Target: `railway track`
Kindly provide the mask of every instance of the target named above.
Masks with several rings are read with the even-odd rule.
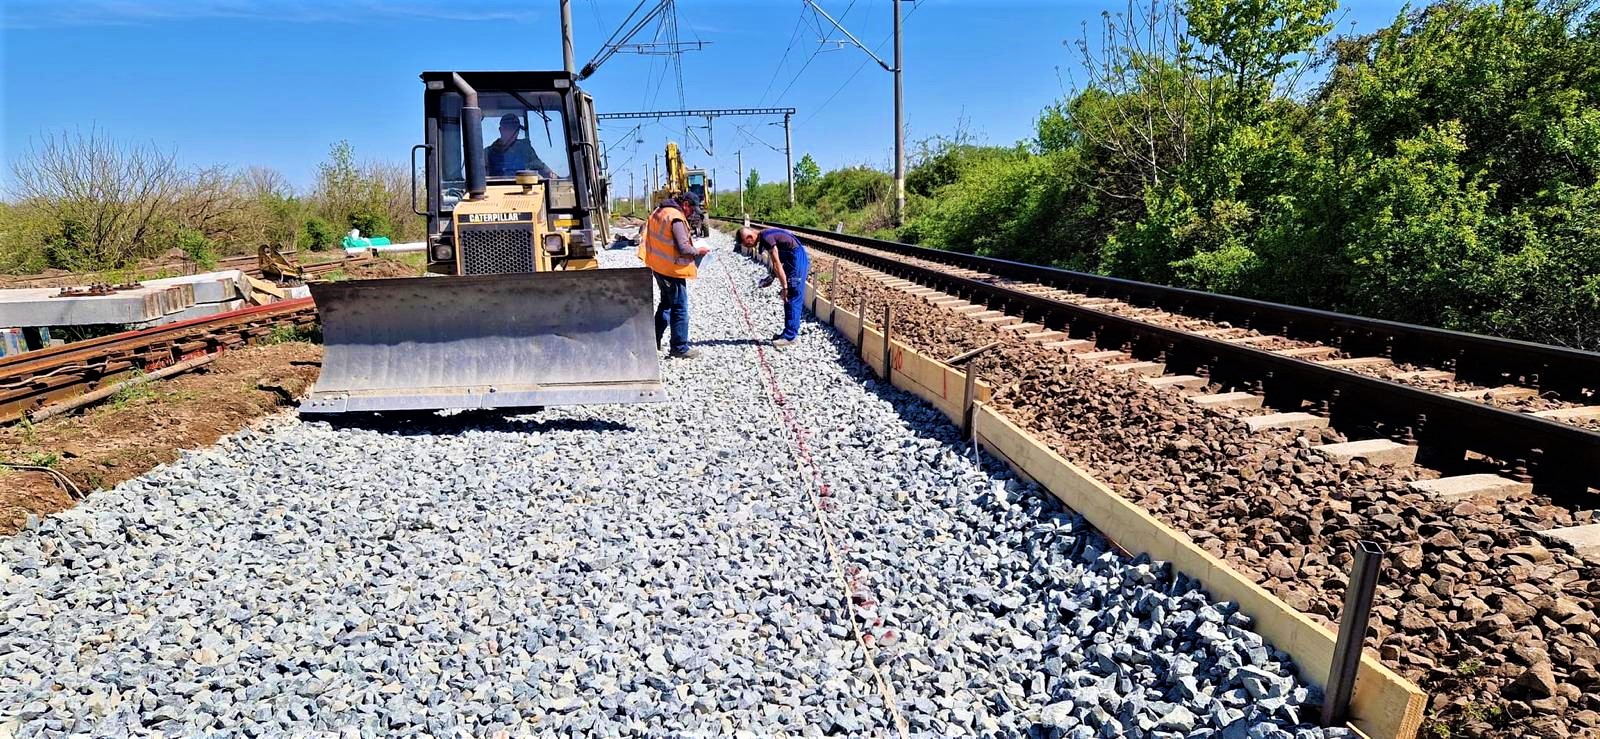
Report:
[[[0,424],[21,420],[32,410],[97,389],[134,372],[149,372],[197,357],[238,347],[268,334],[280,326],[307,326],[316,322],[315,306],[309,297],[269,304],[152,328],[130,331],[0,359]]]
[[[1414,458],[1447,474],[1492,470],[1517,483],[1531,482],[1571,496],[1600,485],[1600,405],[1600,354],[1371,319],[1036,266],[806,228],[784,226],[804,236],[819,251],[907,281],[936,302],[1001,324],[1047,346],[1146,377],[1151,384],[1186,387],[1220,384],[1224,392],[1190,399],[1199,403],[1280,409],[1262,418],[1263,426],[1328,423],[1358,440],[1350,450],[1360,455]]]

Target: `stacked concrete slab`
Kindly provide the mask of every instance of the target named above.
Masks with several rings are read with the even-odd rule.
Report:
[[[144,325],[157,325],[213,315],[244,307],[248,289],[244,274],[238,270],[226,270],[188,276],[145,281],[144,285],[157,288],[186,287],[193,290],[194,299],[191,305],[180,311],[167,314]]]
[[[242,307],[244,275],[238,269],[189,276],[146,281],[139,288],[117,291],[109,295],[61,296],[61,288],[31,288],[0,290],[0,327],[40,327],[115,324],[138,326],[152,326],[220,312],[228,305]]]
[[[0,291],[0,326],[21,327],[139,323],[154,320],[187,307],[193,302],[184,303],[182,290],[152,289],[144,288],[116,292],[110,295],[60,297],[61,288],[25,288]]]

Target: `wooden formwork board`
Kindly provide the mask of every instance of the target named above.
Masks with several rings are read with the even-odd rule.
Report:
[[[991,395],[990,387],[979,382],[974,422],[980,444],[1023,476],[1038,483],[1096,527],[1107,538],[1129,553],[1146,553],[1199,581],[1213,598],[1232,601],[1253,620],[1255,632],[1292,657],[1302,679],[1324,687],[1330,673],[1336,634],[1305,616],[1220,559],[1203,550],[1188,537],[1121,496],[984,403]],[[1413,739],[1419,731],[1428,695],[1369,653],[1363,653],[1349,710],[1349,727],[1372,739]],[[891,383],[920,397],[960,424],[964,403],[964,374],[894,341],[890,350]],[[820,296],[809,283],[804,301],[816,319],[833,327],[854,344],[859,336],[860,317]],[[865,363],[881,376],[884,370],[883,333],[869,326],[859,350]]]

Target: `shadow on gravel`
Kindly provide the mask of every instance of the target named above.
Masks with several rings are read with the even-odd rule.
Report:
[[[344,414],[332,416],[302,415],[302,420],[328,423],[334,429],[357,429],[398,436],[426,436],[449,435],[473,431],[535,434],[566,431],[633,432],[634,426],[607,419],[577,419],[569,418],[539,419],[532,416],[537,410],[517,409],[513,410],[468,410],[446,416],[432,411]]]

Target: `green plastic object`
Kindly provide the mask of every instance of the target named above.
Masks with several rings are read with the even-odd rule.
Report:
[[[342,243],[343,247],[347,249],[359,249],[377,246],[386,246],[391,244],[390,238],[384,237],[352,237],[347,235],[343,238]]]

